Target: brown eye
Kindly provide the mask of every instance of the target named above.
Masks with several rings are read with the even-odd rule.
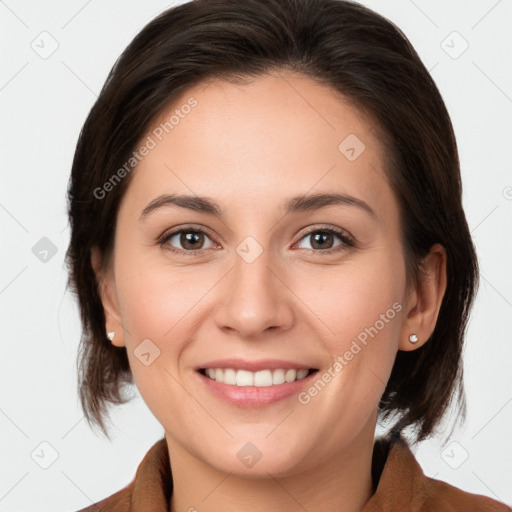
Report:
[[[303,248],[310,249],[319,252],[325,251],[326,252],[332,252],[345,249],[349,246],[354,246],[354,244],[349,236],[344,231],[331,228],[327,228],[323,229],[317,229],[304,235],[301,240],[310,240],[310,247],[300,247]],[[336,243],[336,238],[342,242],[337,244]]]
[[[184,249],[193,250],[201,249],[204,242],[204,234],[197,232],[181,232],[180,235],[179,241]]]
[[[311,244],[312,248],[317,249],[328,249],[333,247],[335,235],[331,233],[325,232],[317,232],[310,235]]]
[[[194,229],[183,229],[164,235],[160,242],[160,244],[165,246],[174,251],[192,252],[210,248],[214,245],[210,243],[210,246],[205,247],[205,241],[210,240],[210,238],[203,231]]]
[[[180,229],[163,235],[159,241],[160,245],[171,251],[192,254],[201,252],[204,250],[212,248],[214,244],[211,239],[203,230],[195,229]],[[346,249],[355,245],[352,239],[345,231],[332,228],[324,228],[311,231],[302,237],[301,240],[310,240],[310,247],[299,247],[309,249],[318,253],[328,253],[335,252]],[[337,238],[340,242],[336,243]]]

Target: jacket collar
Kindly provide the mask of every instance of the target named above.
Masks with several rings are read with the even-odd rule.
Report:
[[[425,476],[404,438],[399,435],[390,435],[376,438],[372,458],[372,476],[374,494],[360,512],[406,512],[435,512],[442,511],[487,512],[511,512],[512,508],[504,504],[484,496],[467,493],[448,484]],[[135,477],[129,485],[98,504],[103,506],[101,510],[112,510],[168,512],[172,489],[172,480],[167,443],[165,437],[155,443],[145,456],[138,468]],[[97,511],[97,504],[78,512]]]

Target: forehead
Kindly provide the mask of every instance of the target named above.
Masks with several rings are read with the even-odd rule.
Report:
[[[385,149],[372,122],[343,96],[327,86],[292,72],[275,75],[264,75],[242,85],[219,80],[204,82],[186,90],[169,105],[154,122],[141,142],[151,140],[152,148],[137,166],[125,200],[142,209],[149,200],[162,193],[188,193],[213,197],[221,203],[236,204],[241,208],[274,208],[272,204],[290,196],[312,192],[344,192],[359,197],[381,209],[393,208],[393,197],[385,171]]]

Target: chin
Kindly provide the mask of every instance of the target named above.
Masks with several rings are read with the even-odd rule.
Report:
[[[208,453],[203,460],[219,471],[246,478],[264,478],[289,476],[304,470],[303,461],[304,444],[297,448],[291,443],[287,444],[270,442],[264,439],[259,442],[246,441],[242,442],[232,440],[232,446],[223,448],[218,452]]]

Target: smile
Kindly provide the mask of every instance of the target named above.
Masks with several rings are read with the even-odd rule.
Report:
[[[208,393],[225,403],[241,408],[261,408],[295,396],[306,387],[311,385],[313,377],[319,370],[301,368],[297,369],[291,368],[260,369],[254,372],[244,369],[222,368],[217,367],[213,368],[198,368],[195,374],[200,380],[200,385],[205,387]]]
[[[309,370],[305,369],[267,369],[254,372],[242,369],[236,370],[232,368],[208,368],[200,370],[202,374],[220,383],[242,387],[245,386],[268,387],[298,381],[303,379],[316,370],[312,369]]]

